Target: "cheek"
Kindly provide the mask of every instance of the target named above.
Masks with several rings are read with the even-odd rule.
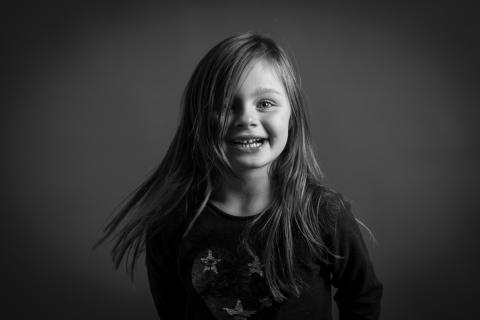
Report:
[[[273,134],[273,138],[279,143],[285,144],[288,137],[290,119],[291,118],[287,115],[280,117],[275,121],[270,124],[271,130]]]

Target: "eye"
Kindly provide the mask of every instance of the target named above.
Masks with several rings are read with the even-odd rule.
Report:
[[[267,109],[272,107],[276,104],[273,101],[269,100],[261,100],[258,105],[259,108],[262,109]]]

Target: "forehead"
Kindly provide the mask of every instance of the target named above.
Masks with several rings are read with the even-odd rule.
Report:
[[[281,94],[285,94],[285,90],[282,79],[279,75],[278,69],[270,62],[264,59],[258,59],[253,61],[246,67],[239,80],[236,92],[239,93],[250,93],[254,91],[258,91],[259,88],[264,89],[273,89]]]

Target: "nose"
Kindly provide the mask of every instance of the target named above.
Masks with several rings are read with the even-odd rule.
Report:
[[[234,106],[232,114],[234,118],[233,121],[234,126],[239,128],[256,127],[258,124],[258,116],[254,107],[249,105],[245,103],[239,103]]]

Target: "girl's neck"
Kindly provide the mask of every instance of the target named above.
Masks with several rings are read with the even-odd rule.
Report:
[[[258,176],[252,175],[250,176],[242,176],[239,178],[230,178],[224,179],[213,191],[210,201],[221,210],[229,214],[239,216],[246,216],[258,214],[270,204],[271,200],[271,189],[270,180],[267,175]]]

